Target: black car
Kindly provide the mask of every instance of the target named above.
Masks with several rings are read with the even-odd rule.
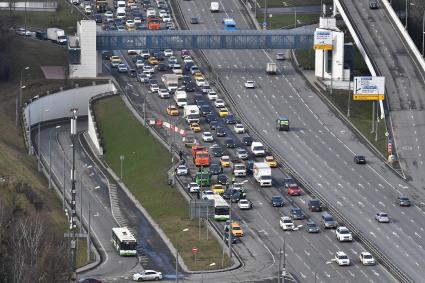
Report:
[[[225,142],[226,147],[229,148],[235,148],[237,144],[236,143],[232,138],[227,138]]]
[[[167,64],[163,63],[159,63],[157,66],[157,70],[160,71],[167,71],[169,70],[169,66]]]
[[[226,131],[223,127],[219,126],[217,126],[216,131],[217,138],[218,137],[225,137],[227,135]]]
[[[253,138],[249,136],[246,136],[242,138],[242,141],[244,145],[250,146],[252,144],[253,140]]]
[[[35,35],[37,39],[42,40],[48,40],[47,33],[46,31],[36,31]],[[108,57],[107,59],[109,59]]]
[[[194,96],[194,98],[195,103],[196,105],[198,101],[205,101],[205,96],[201,93],[195,93]]]
[[[185,63],[184,67],[186,71],[190,71],[190,69],[193,65],[194,67],[194,62],[192,61],[193,62],[189,62]]]
[[[213,121],[218,121],[217,116],[213,113],[209,113],[211,114],[207,114],[205,117],[207,123],[211,123]]]
[[[112,51],[102,51],[102,59],[107,60],[109,60],[112,55],[113,55]]]
[[[357,164],[366,164],[366,161],[365,156],[361,155],[355,155],[354,158],[354,162]]]
[[[253,168],[255,161],[253,160],[248,160],[246,163],[246,170],[247,174],[252,175],[253,173]]]
[[[236,120],[233,114],[228,114],[224,119],[226,124],[236,124]]]
[[[212,162],[209,167],[209,170],[210,174],[215,175],[217,175],[221,173],[222,171],[222,169],[219,163],[215,162]]]
[[[411,206],[411,202],[409,198],[405,196],[399,196],[397,199],[397,204],[400,206]]]
[[[189,92],[193,92],[195,91],[197,86],[196,85],[194,82],[191,82],[187,84],[184,87],[185,91]]]
[[[209,105],[204,104],[202,105],[200,111],[201,109],[202,116],[205,116],[212,113],[212,111]]]
[[[283,179],[284,185],[284,187],[287,188],[289,187],[289,185],[297,183],[290,177],[286,177]]]
[[[128,73],[129,77],[136,77],[137,75],[137,73],[135,69],[131,68],[128,70]]]
[[[215,130],[218,126],[218,121],[216,120],[211,120],[213,121],[209,122],[209,125],[211,130]]]
[[[282,197],[280,196],[272,196],[271,201],[272,206],[275,207],[283,207],[284,205],[284,201]]]
[[[100,14],[96,14],[94,15],[95,19],[95,22],[98,23],[102,23],[102,16]]]
[[[224,185],[228,184],[228,177],[224,174],[219,174],[217,177],[217,182],[222,185]]]
[[[191,82],[192,82],[192,80],[191,76],[187,75],[183,75],[185,76],[182,76],[181,81],[183,85],[185,85]]]
[[[149,81],[149,85],[158,85],[158,80],[154,79],[150,79]]]
[[[322,205],[320,201],[321,200],[315,199],[311,199],[310,201],[309,199],[308,206],[309,210],[313,212],[321,212],[322,210]]]
[[[196,101],[196,105],[200,108],[203,106],[201,105],[208,105],[205,99],[204,98],[200,99],[202,98],[198,98]]]
[[[224,153],[221,147],[211,147],[210,149],[213,156],[215,157],[219,157],[223,156]]]
[[[300,208],[292,208],[290,213],[293,220],[300,220],[305,219],[305,215],[304,214]]]
[[[198,24],[199,22],[198,18],[196,17],[192,17],[190,21],[191,24]]]
[[[234,244],[237,242],[238,238],[238,236],[237,238],[234,234],[230,234],[231,236],[231,240],[233,245]],[[228,231],[227,233],[226,231],[224,234],[224,240],[226,243],[226,244],[228,243],[229,235]]]

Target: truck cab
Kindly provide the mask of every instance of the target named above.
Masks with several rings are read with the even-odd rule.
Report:
[[[369,5],[369,9],[378,9],[378,4],[377,0],[368,0]]]
[[[276,120],[276,129],[280,131],[289,131],[290,127],[289,126],[289,118],[286,116],[279,116]]]

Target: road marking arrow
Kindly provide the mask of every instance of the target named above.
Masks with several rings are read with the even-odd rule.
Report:
[[[392,232],[392,233],[395,237],[399,238],[399,236],[396,232]]]

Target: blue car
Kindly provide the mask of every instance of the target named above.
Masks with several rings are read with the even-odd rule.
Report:
[[[233,114],[228,114],[224,119],[226,124],[236,124],[236,120]]]

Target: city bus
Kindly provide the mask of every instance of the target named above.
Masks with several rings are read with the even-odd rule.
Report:
[[[206,195],[206,199],[210,200],[214,200],[214,219],[220,221],[224,221],[229,220],[229,212],[230,212],[228,203],[222,198],[222,196],[216,194],[212,194],[210,195]]]
[[[123,227],[119,228],[112,228],[112,242],[115,248],[121,256],[133,256],[137,255],[137,249],[136,251],[137,242],[135,238],[132,233],[131,233],[127,227]]]
[[[236,22],[231,18],[225,18],[224,20],[223,18],[224,30],[236,30]]]

